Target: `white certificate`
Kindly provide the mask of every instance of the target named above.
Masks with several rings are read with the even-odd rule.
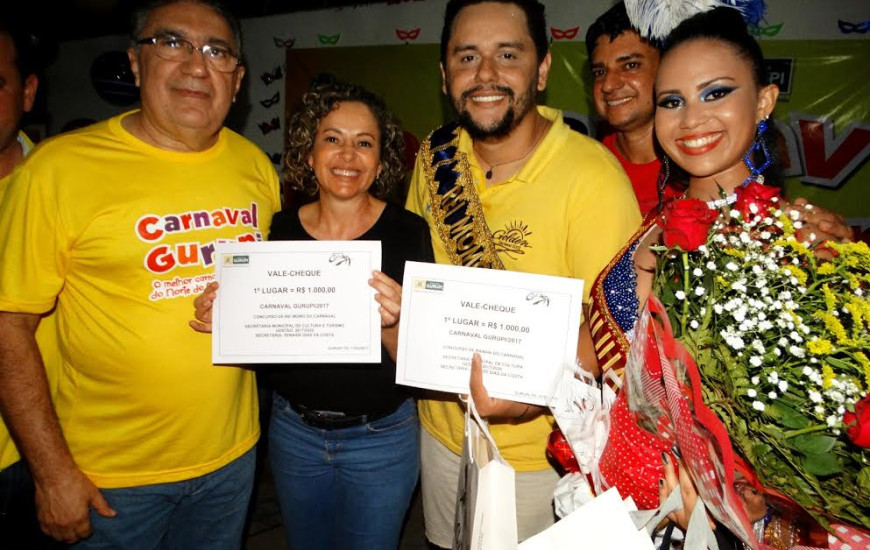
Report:
[[[396,382],[400,384],[455,393],[468,393],[471,360],[474,352],[480,353],[483,360],[484,384],[491,396],[545,406],[556,387],[563,365],[575,363],[583,292],[583,280],[505,271],[411,262],[406,262],[403,285]]]
[[[220,285],[213,311],[213,360],[215,364],[238,363],[374,363],[381,361],[380,317],[374,289],[367,284],[374,270],[381,269],[381,247],[378,241],[271,241],[216,244],[216,277]]]

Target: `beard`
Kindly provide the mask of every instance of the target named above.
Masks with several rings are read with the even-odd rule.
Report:
[[[535,106],[536,86],[538,78],[536,73],[534,78],[530,80],[529,85],[517,96],[513,89],[505,86],[479,86],[463,91],[458,98],[451,93],[451,101],[457,114],[460,125],[466,130],[473,140],[484,140],[494,138],[503,138],[510,134],[513,130]],[[466,107],[472,94],[478,93],[485,90],[497,92],[504,95],[508,98],[508,108],[500,119],[492,123],[485,125],[475,120]],[[450,78],[447,78],[447,90],[451,90]]]

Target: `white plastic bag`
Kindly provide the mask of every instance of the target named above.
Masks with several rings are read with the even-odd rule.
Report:
[[[488,429],[488,425],[479,415],[469,395],[466,412],[464,441],[457,498],[455,529],[453,550],[516,550],[518,542],[515,491],[515,471],[502,457]]]
[[[560,429],[571,447],[583,475],[569,474],[561,479],[554,494],[554,504],[558,517],[565,517],[577,508],[603,492],[598,467],[599,460],[606,444],[610,426],[609,417],[611,407],[616,398],[616,391],[620,383],[618,378],[609,371],[605,376],[604,384],[600,386],[592,375],[578,366],[566,366],[549,403],[551,411]],[[585,475],[593,480],[591,488]]]

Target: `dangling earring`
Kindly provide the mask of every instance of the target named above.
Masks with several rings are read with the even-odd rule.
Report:
[[[670,175],[669,157],[663,153],[661,163],[661,167],[659,172],[657,184],[658,198],[658,209],[660,213],[662,209],[665,189]]]
[[[767,116],[758,123],[758,124],[755,138],[743,159],[744,162],[750,172],[750,176],[741,184],[746,187],[750,181],[754,181],[760,184],[764,184],[764,177],[762,172],[770,166],[772,160],[765,141],[764,136],[768,129]],[[760,167],[755,165],[754,160],[755,154],[760,150],[763,154],[764,161]]]

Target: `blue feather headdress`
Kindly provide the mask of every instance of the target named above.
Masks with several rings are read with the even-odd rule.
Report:
[[[674,28],[684,20],[697,14],[719,7],[728,7],[736,9],[742,13],[749,26],[757,26],[764,16],[765,8],[764,0],[625,0],[626,11],[631,22],[643,37],[652,40],[664,40]]]

